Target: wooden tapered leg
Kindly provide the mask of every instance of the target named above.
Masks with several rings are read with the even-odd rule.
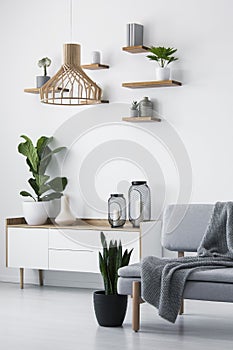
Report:
[[[45,285],[43,283],[43,270],[38,270],[39,276],[39,285],[41,286]]]
[[[24,287],[24,268],[20,268],[20,288],[23,289]]]
[[[183,298],[181,305],[179,313],[179,315],[182,315],[184,312],[184,300]],[[178,257],[184,257],[184,252],[183,251],[179,251],[178,253]]]
[[[181,306],[179,311],[179,315],[182,315],[184,312],[184,299],[182,299],[182,301]]]
[[[133,291],[132,310],[132,327],[133,331],[137,332],[139,330],[140,326],[140,282],[136,281],[134,281],[133,284]]]

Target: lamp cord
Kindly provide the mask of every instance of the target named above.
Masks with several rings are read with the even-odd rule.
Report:
[[[70,41],[72,44],[72,33],[73,35],[72,31],[73,27],[72,20],[73,20],[72,15],[73,10],[72,6],[73,8],[72,4],[73,6],[72,0],[70,0]]]

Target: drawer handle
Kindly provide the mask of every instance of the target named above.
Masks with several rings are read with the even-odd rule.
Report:
[[[52,248],[48,249],[51,251],[66,251],[81,252],[88,252],[93,253],[95,252],[91,250],[79,249],[71,249],[55,248],[50,249]]]

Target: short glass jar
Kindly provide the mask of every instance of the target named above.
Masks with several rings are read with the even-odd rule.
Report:
[[[132,223],[133,227],[139,227],[141,221],[147,221],[151,219],[151,199],[150,190],[148,186],[146,181],[133,181],[131,186],[130,186],[128,195],[129,197],[129,221]]]
[[[125,224],[126,220],[126,201],[123,194],[111,194],[109,199],[108,202],[108,220],[112,228],[117,227],[121,227]]]

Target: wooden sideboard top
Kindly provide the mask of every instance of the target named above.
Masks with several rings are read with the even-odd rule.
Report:
[[[128,220],[126,223],[123,227],[117,228],[111,228],[110,224],[109,224],[108,220],[102,219],[77,219],[75,223],[71,225],[65,226],[56,224],[53,219],[48,219],[48,220],[45,224],[41,225],[35,226],[28,225],[23,217],[19,218],[7,218],[6,221],[6,226],[8,227],[27,228],[46,228],[59,229],[63,228],[70,229],[83,230],[81,229],[88,230],[92,230],[115,231],[120,231],[139,232],[141,228],[137,227],[133,227],[131,223]]]

